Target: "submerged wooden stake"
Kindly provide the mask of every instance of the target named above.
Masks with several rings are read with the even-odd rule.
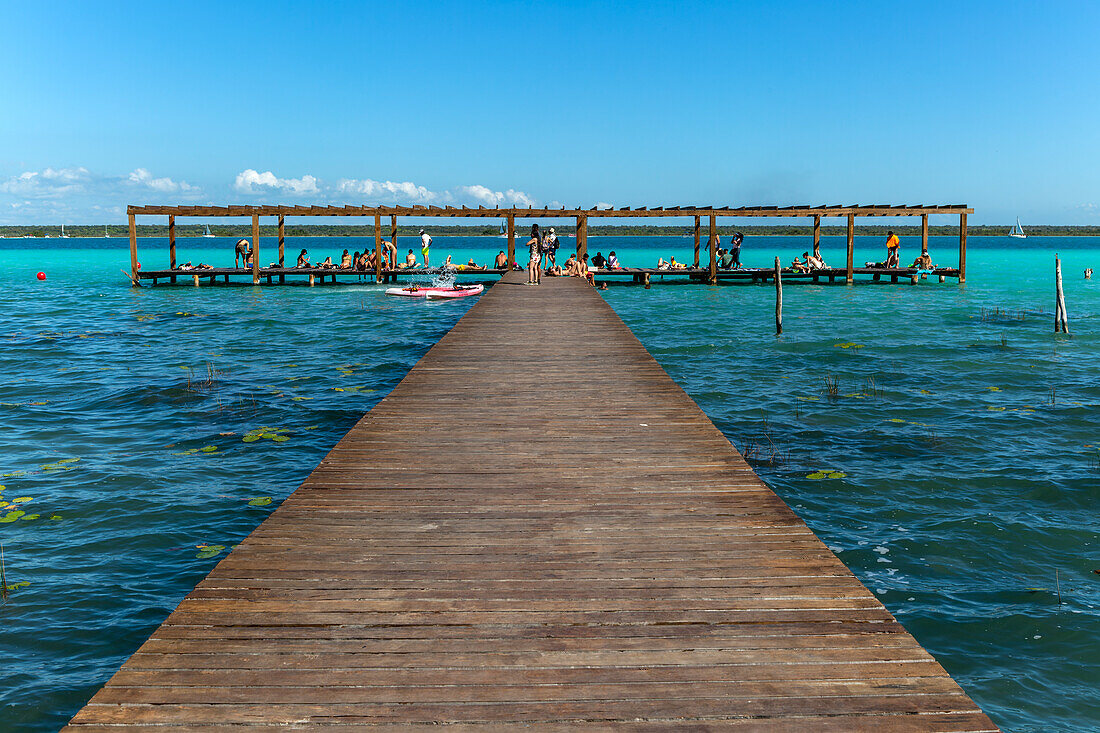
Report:
[[[1060,259],[1056,254],[1056,297],[1055,320],[1055,332],[1069,333],[1068,326],[1068,319],[1065,304]]]
[[[778,255],[775,259],[775,271],[774,276],[776,291],[776,303],[775,310],[776,332],[777,336],[782,334],[782,308],[783,304],[781,270],[781,264]]]

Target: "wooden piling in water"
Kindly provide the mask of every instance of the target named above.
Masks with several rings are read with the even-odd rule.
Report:
[[[813,256],[820,259],[821,217],[820,215],[815,215],[813,221]]]
[[[714,286],[717,282],[717,268],[716,241],[717,237],[716,220],[716,214],[711,214],[709,218],[710,229],[709,234],[709,249],[710,253],[709,260],[709,270],[708,283]]]
[[[388,263],[389,267],[392,268],[396,267],[397,249],[396,247],[398,227],[396,214],[391,214],[391,236],[390,241],[393,246],[392,254],[392,258]]]
[[[852,285],[854,278],[854,214],[849,214],[847,218],[847,265],[846,282]]]
[[[382,282],[382,264],[381,260],[382,246],[381,221],[380,213],[375,212],[375,274],[376,282]],[[312,274],[310,277],[310,284],[313,284]]]
[[[170,257],[170,269],[176,269],[176,242],[175,219],[175,215],[169,215],[168,220],[168,230]]]
[[[774,277],[776,292],[775,319],[776,329],[776,336],[781,335],[783,330],[782,325],[782,312],[783,304],[782,281],[782,268],[779,256],[776,256],[774,266]]]
[[[507,267],[508,271],[514,270],[516,264],[515,251],[515,219],[514,214],[507,215]],[[576,237],[578,241],[580,237],[579,222],[578,218],[576,233]]]
[[[698,268],[700,264],[700,239],[701,217],[697,215],[694,218],[694,227],[693,231],[694,235],[694,252],[693,267]]]
[[[259,218],[258,214],[253,214],[252,219],[252,280],[254,285],[260,284],[259,265]]]
[[[958,278],[960,283],[965,283],[966,277],[965,268],[966,270],[966,253],[967,231],[967,213],[960,213],[960,220],[959,243],[959,259],[958,268],[959,276]]]
[[[576,224],[576,252],[578,261],[582,260],[587,254],[587,223],[588,219],[587,215],[582,215],[577,217]]]
[[[139,269],[137,255],[136,224],[134,214],[128,214],[129,241],[131,260],[132,283],[134,287],[140,287],[140,282],[138,273]]]
[[[921,235],[922,239],[921,252],[922,256],[926,256],[928,253],[928,239],[929,235],[928,222],[928,214],[922,214]]]
[[[1055,332],[1069,333],[1067,312],[1066,312],[1061,269],[1060,259],[1056,253],[1055,261],[1056,263],[1056,296],[1055,319]]]
[[[285,267],[285,215],[278,215],[278,263],[280,267]]]

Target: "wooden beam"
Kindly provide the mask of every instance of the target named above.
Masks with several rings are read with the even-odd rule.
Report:
[[[576,250],[578,261],[587,255],[587,214],[577,215],[576,224]]]
[[[169,215],[168,220],[168,229],[170,256],[170,269],[176,269],[176,248],[175,215]]]
[[[846,282],[850,284],[853,283],[854,257],[854,214],[849,213],[847,217],[847,265]]]
[[[815,258],[820,258],[820,240],[821,234],[820,230],[821,220],[821,215],[815,215],[813,225],[813,254]]]
[[[716,214],[710,214],[709,219],[709,242],[708,247],[710,251],[709,262],[709,283],[713,286],[717,281],[717,257],[716,252],[717,248],[715,244],[717,235],[716,224]]]
[[[137,251],[135,214],[128,214],[129,239],[131,260],[132,281],[134,286],[139,286]]]
[[[398,227],[396,214],[391,214],[391,236],[390,240],[393,246],[393,260],[388,264],[392,268],[396,267],[396,256],[397,258],[396,246]]]
[[[375,272],[376,282],[382,282],[382,266],[381,262],[382,250],[382,245],[381,222],[380,213],[375,212]]]
[[[922,214],[921,235],[922,239],[921,252],[922,256],[928,255],[928,238],[929,234],[928,223],[928,214]]]
[[[258,285],[260,281],[259,268],[259,214],[253,214],[252,219],[252,277],[254,285]]]
[[[285,243],[285,215],[280,214],[278,218],[278,263],[280,267],[284,267]]]
[[[507,215],[507,235],[508,239],[507,252],[508,261],[507,268],[510,273],[514,268],[516,263],[515,256],[515,218],[513,214]],[[578,239],[579,237],[579,227],[578,229]]]
[[[694,217],[694,250],[693,267],[698,268],[700,263],[700,229],[701,219],[698,215]]]
[[[960,219],[959,242],[959,264],[958,268],[959,274],[959,283],[965,283],[966,279],[966,250],[967,228],[967,213],[960,213]]]

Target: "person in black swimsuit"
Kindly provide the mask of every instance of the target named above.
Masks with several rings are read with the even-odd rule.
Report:
[[[235,267],[240,267],[238,262],[243,261],[244,265],[248,267],[249,257],[249,240],[245,238],[239,238],[235,245]]]

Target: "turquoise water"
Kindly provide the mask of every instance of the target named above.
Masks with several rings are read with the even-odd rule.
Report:
[[[1100,265],[1100,249],[1093,239],[970,239],[967,284],[787,286],[784,336],[774,337],[772,286],[612,286],[603,294],[671,375],[757,465],[757,469],[999,723],[1009,731],[1100,730],[1100,671],[1097,488],[1100,470],[1095,357],[1100,339],[1100,282],[1081,278],[1083,267]],[[37,519],[0,523],[8,585],[23,583],[0,608],[0,729],[55,731],[80,707],[225,552],[268,515],[333,445],[469,307],[469,302],[412,303],[383,297],[381,286],[129,288],[119,269],[130,265],[124,241],[116,240],[0,240],[0,427],[3,498]],[[690,261],[690,239],[592,238],[589,252],[615,250],[626,265],[652,265],[659,255]],[[807,249],[805,238],[749,238],[742,258],[761,267]],[[505,240],[437,238],[432,257],[489,261]],[[1052,334],[1053,250],[1062,253],[1072,337]],[[231,262],[232,240],[180,240],[178,260]],[[307,246],[315,262],[372,240],[289,239],[287,254]],[[142,240],[140,259],[147,270],[167,261],[164,240]],[[956,241],[933,238],[932,255],[940,264],[955,265]],[[879,239],[858,239],[856,262],[883,258]],[[843,261],[843,239],[826,238],[822,249],[832,265]],[[242,440],[261,426],[280,439]],[[903,257],[916,254],[911,240],[903,240]],[[821,468],[845,476],[819,479]],[[824,378],[837,382],[833,400]]]

